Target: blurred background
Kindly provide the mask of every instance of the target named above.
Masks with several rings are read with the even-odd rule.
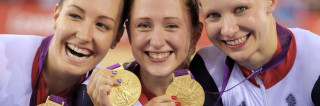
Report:
[[[47,36],[54,33],[53,26],[53,13],[54,7],[58,0],[0,0],[0,34],[17,34]],[[277,21],[284,26],[289,27],[298,27],[309,30],[319,35],[320,35],[320,0],[278,0],[276,11],[275,10],[274,15]],[[132,56],[127,34],[125,33],[120,42],[115,49],[110,50],[107,55],[100,64],[101,66],[105,67],[118,62],[129,62],[134,60],[133,56]],[[198,49],[211,44],[207,37],[204,31],[199,42],[197,48]]]

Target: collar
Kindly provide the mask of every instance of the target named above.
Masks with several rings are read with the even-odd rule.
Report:
[[[279,82],[288,74],[292,67],[294,63],[296,57],[296,53],[297,51],[295,37],[294,37],[292,32],[288,29],[286,30],[289,30],[292,36],[292,37],[289,49],[287,55],[282,63],[275,67],[270,69],[269,70],[258,75],[259,77],[263,82],[266,88],[266,89],[270,88]],[[241,66],[239,66],[240,69],[242,73],[245,78],[252,74],[252,71],[248,70]],[[278,37],[278,45],[276,51],[273,56],[272,58],[273,58],[281,52],[282,50],[280,42]],[[254,78],[255,77],[253,77],[248,80],[252,83],[252,84],[258,87],[259,87]]]

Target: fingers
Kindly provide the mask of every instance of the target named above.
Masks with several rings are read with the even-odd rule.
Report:
[[[94,69],[93,73],[91,75],[90,80],[87,86],[87,90],[88,94],[92,101],[95,105],[107,105],[107,106],[111,104],[109,100],[108,95],[110,92],[112,86],[116,86],[119,85],[119,81],[118,81],[115,79],[112,78],[118,73],[115,71],[108,70],[102,69]]]
[[[177,101],[177,97],[175,96],[165,95],[161,95],[163,96],[159,96],[152,99],[144,106],[181,106],[181,103]]]
[[[100,95],[98,96],[100,96],[98,100],[96,101],[102,105],[111,106],[112,105],[108,97],[109,94],[107,93],[110,93],[105,91],[110,91],[111,90],[111,86],[105,85],[104,86],[100,86],[99,89]]]

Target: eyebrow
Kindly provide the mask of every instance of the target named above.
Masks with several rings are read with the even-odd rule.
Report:
[[[114,19],[110,17],[106,16],[100,16],[97,18],[102,19],[106,19],[110,20],[115,23],[116,23]]]
[[[167,19],[172,19],[181,20],[179,18],[175,17],[165,17],[162,19],[169,20]],[[146,17],[142,17],[140,18],[135,18],[138,19],[147,20],[151,20],[151,18]]]
[[[181,20],[179,18],[175,17],[166,17],[163,19],[172,19]]]
[[[76,5],[70,5],[67,7],[74,7],[81,11],[81,12],[85,13],[85,11],[80,7]]]
[[[100,16],[97,18],[102,19],[107,19],[113,21],[115,23],[116,23],[114,19],[110,17],[106,16]],[[71,5],[67,7],[74,7],[81,11],[83,13],[85,13],[85,10],[80,7],[76,5]]]

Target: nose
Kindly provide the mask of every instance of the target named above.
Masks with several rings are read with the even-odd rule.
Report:
[[[161,48],[165,43],[165,38],[162,32],[164,32],[160,29],[162,28],[156,28],[158,29],[154,29],[152,34],[151,37],[150,41],[150,45],[156,48]]]
[[[221,27],[221,35],[223,36],[232,37],[239,29],[238,24],[237,26],[237,22],[235,18],[236,17],[230,16],[225,16],[224,18],[223,16]]]
[[[77,34],[76,35],[78,39],[79,39],[81,43],[86,43],[92,41],[93,33],[94,28],[93,30],[94,27],[93,24],[87,23],[83,26],[82,25],[80,29],[79,27],[79,30]]]

